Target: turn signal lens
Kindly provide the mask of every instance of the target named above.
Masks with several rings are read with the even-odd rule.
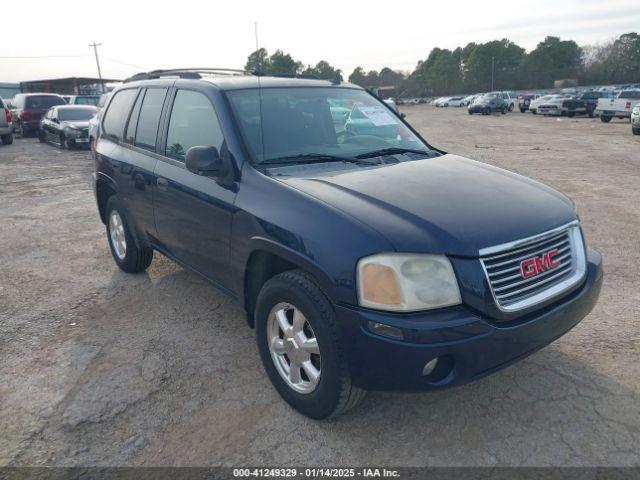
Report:
[[[390,305],[400,305],[402,301],[400,287],[396,275],[393,269],[387,266],[373,263],[364,266],[362,270],[363,281],[362,282],[363,287],[362,298],[368,301],[379,304]]]

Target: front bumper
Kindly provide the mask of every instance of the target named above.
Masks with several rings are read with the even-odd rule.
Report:
[[[482,113],[492,108],[488,105],[480,104],[475,104],[468,107],[468,111],[472,113]]]
[[[412,314],[393,314],[346,306],[336,306],[336,313],[346,339],[349,365],[354,384],[366,389],[377,390],[429,390],[464,384],[497,371],[525,357],[552,342],[570,330],[588,314],[597,302],[603,279],[602,258],[599,252],[589,248],[587,254],[587,273],[582,286],[550,306],[521,319],[510,322],[494,322],[462,306]],[[377,322],[393,326],[402,330],[405,339],[399,340],[378,335],[369,328],[369,322]],[[436,357],[441,359],[434,376],[423,377],[422,372],[425,364]]]

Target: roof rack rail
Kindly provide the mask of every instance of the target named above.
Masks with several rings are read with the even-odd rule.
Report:
[[[258,70],[254,70],[249,73],[255,76],[266,76],[282,78],[292,78],[307,79],[311,79],[320,80],[320,78],[313,74],[306,74],[302,73],[298,74],[276,73],[266,73]]]
[[[124,80],[124,83],[141,80],[154,79],[165,77],[176,77],[190,79],[197,79],[202,78],[202,74],[233,75],[247,74],[246,70],[223,68],[212,68],[207,67],[203,68],[183,68],[175,69],[155,70],[147,72],[142,72],[134,75]]]

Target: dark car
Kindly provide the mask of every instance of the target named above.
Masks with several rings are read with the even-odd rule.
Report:
[[[216,75],[211,71],[167,71],[136,75],[113,92],[103,115],[96,144],[94,185],[99,213],[115,263],[125,272],[144,272],[157,250],[210,282],[239,301],[256,333],[258,349],[267,374],[280,395],[299,412],[317,419],[339,414],[356,404],[368,389],[432,390],[459,385],[490,374],[533,353],[572,329],[596,304],[602,281],[601,255],[585,243],[575,206],[565,195],[526,177],[433,148],[390,107],[356,85],[319,80],[242,75]],[[345,130],[333,121],[330,105],[353,104],[368,121],[365,132]]]
[[[45,115],[42,119],[38,133],[38,137],[41,142],[51,141],[61,146],[60,148],[89,147],[89,121],[96,115],[98,111],[97,107],[80,105],[65,105],[52,107]]]
[[[599,98],[613,98],[614,96],[613,92],[601,91],[589,91],[575,98],[568,99],[563,102],[563,113],[566,113],[569,117],[573,117],[576,115],[587,115],[591,118],[595,117],[594,112]]]
[[[518,97],[518,105],[521,113],[525,113],[529,108],[529,106],[532,100],[534,100],[539,97],[539,95],[531,94],[523,94]]]
[[[65,105],[66,103],[62,96],[55,94],[33,93],[27,94],[17,94],[13,99],[14,128],[16,132],[25,135],[35,132],[39,129],[40,121],[42,117],[52,106],[61,105]]]
[[[509,105],[508,102],[501,93],[497,92],[493,93],[489,93],[481,96],[468,106],[468,111],[469,115],[476,113],[487,115],[497,111],[501,112],[502,114],[506,114],[509,109]]]

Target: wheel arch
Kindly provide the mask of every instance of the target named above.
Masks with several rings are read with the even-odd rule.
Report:
[[[243,285],[243,304],[247,317],[247,321],[250,326],[254,327],[254,315],[257,298],[262,286],[270,279],[283,272],[298,269],[303,271],[312,277],[322,291],[331,298],[331,292],[333,288],[333,283],[329,274],[314,262],[300,253],[285,246],[268,239],[259,237],[253,237],[250,242],[251,248],[244,264]]]
[[[101,173],[98,173],[95,180],[96,184],[96,200],[99,213],[102,223],[106,225],[106,206],[109,198],[113,195],[117,194],[117,188],[115,182],[109,177]]]

